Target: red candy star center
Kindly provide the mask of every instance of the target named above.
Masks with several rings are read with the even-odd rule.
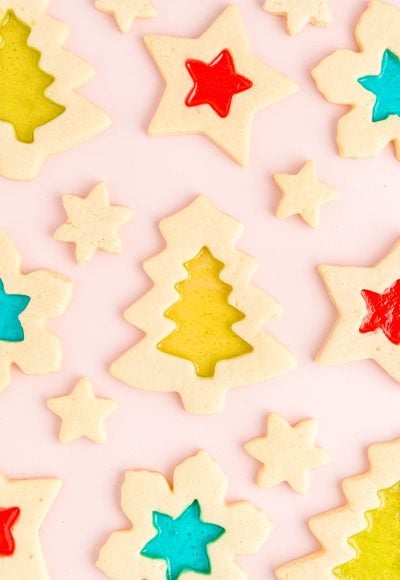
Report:
[[[5,556],[10,556],[14,553],[15,549],[15,542],[11,531],[13,526],[17,520],[20,514],[20,509],[17,507],[11,507],[13,508],[1,509],[0,507],[0,557]]]
[[[362,333],[374,331],[381,328],[388,339],[396,345],[400,344],[400,280],[397,280],[391,287],[387,289],[381,294],[368,290],[362,290],[362,295],[366,303],[368,312],[363,320],[359,330]]]
[[[249,89],[253,86],[252,81],[236,73],[234,62],[231,54],[226,48],[209,64],[193,59],[188,59],[185,65],[195,84],[185,100],[185,104],[190,107],[207,104],[222,118],[227,117],[230,111],[233,96]]]

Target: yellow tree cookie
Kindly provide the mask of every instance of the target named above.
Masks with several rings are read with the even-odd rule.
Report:
[[[25,374],[44,374],[60,370],[62,354],[59,338],[45,326],[47,319],[63,314],[71,298],[72,283],[55,272],[40,270],[25,274],[21,273],[21,256],[5,232],[0,229],[0,392],[10,383],[10,368],[15,363]]]
[[[390,142],[394,143],[396,154],[400,160],[400,101],[398,97],[398,88],[400,80],[400,9],[378,0],[372,0],[355,28],[355,37],[360,50],[357,52],[346,49],[338,50],[323,60],[312,72],[318,88],[328,101],[338,104],[351,106],[351,110],[340,119],[337,130],[337,141],[340,154],[345,157],[363,158],[379,154]]]
[[[122,509],[133,525],[130,529],[113,532],[101,550],[97,565],[112,580],[176,580],[181,577],[196,578],[205,575],[212,580],[243,580],[247,576],[233,559],[237,556],[255,553],[267,539],[272,526],[267,517],[257,508],[247,501],[226,503],[227,479],[217,464],[203,450],[176,466],[171,486],[161,473],[142,470],[129,471],[125,475],[121,501]]]
[[[41,479],[9,480],[0,474],[0,577],[4,580],[50,580],[41,546],[39,534],[41,526],[45,518],[61,488],[62,482],[57,479]]]
[[[67,35],[67,29],[64,24],[46,15],[48,0],[0,0],[0,174],[11,179],[31,179],[35,177],[47,156],[71,147],[107,128],[110,123],[108,116],[76,92],[76,88],[90,80],[93,74],[91,67],[62,48]]]
[[[343,483],[343,491],[348,503],[344,506],[312,518],[309,523],[310,528],[321,544],[320,550],[280,567],[276,572],[278,580],[321,580],[327,578],[346,580],[397,580],[400,576],[400,561],[398,556],[400,507],[400,439],[391,442],[372,445],[368,451],[370,470],[366,473],[346,479]]]
[[[125,312],[126,319],[147,333],[137,344],[112,364],[111,371],[112,375],[130,385],[144,389],[163,392],[178,391],[186,411],[198,414],[216,413],[223,408],[226,391],[230,388],[257,382],[276,376],[289,370],[296,365],[294,357],[278,342],[263,330],[263,323],[281,314],[281,307],[270,297],[249,282],[257,263],[236,249],[235,243],[242,231],[242,224],[215,209],[205,196],[199,196],[185,209],[161,221],[160,228],[167,242],[166,250],[144,263],[144,269],[154,282],[154,287]]]

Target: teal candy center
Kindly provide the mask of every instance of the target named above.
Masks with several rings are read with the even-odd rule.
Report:
[[[376,122],[384,120],[393,115],[400,116],[400,60],[398,56],[390,50],[386,49],[383,55],[381,66],[381,70],[379,75],[370,75],[359,78],[358,81],[365,89],[375,94],[376,98],[372,114],[372,121]]]
[[[190,571],[202,574],[211,574],[211,565],[207,549],[208,544],[216,541],[225,533],[225,529],[217,524],[204,522],[201,518],[201,511],[199,502],[196,500],[188,507],[175,519],[166,514],[156,511],[152,513],[153,523],[157,533],[144,547],[141,551],[141,555],[154,559],[163,559],[167,565],[166,580],[177,580],[182,573]]]
[[[0,278],[0,341],[15,342],[19,342],[24,340],[24,330],[19,319],[19,315],[26,309],[30,301],[30,297],[24,295],[14,294],[7,294],[4,288],[3,282]]]

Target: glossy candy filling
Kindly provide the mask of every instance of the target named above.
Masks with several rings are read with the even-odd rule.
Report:
[[[0,557],[8,557],[12,556],[15,551],[15,542],[12,533],[12,528],[16,522],[19,517],[20,513],[20,509],[17,507],[10,508],[0,508]]]
[[[362,333],[372,332],[381,329],[389,340],[396,345],[400,344],[400,280],[397,280],[391,287],[387,289],[381,294],[368,290],[363,290],[362,295],[365,301],[367,309],[367,314],[363,320],[359,330]]]
[[[359,78],[358,81],[365,89],[373,93],[376,98],[372,114],[372,122],[378,122],[387,119],[389,116],[394,115],[400,116],[400,60],[398,56],[390,50],[386,49],[383,55],[381,65],[381,72],[377,75],[370,75]]]
[[[7,294],[2,281],[0,278],[0,341],[15,342],[19,342],[24,340],[24,331],[21,323],[18,316],[26,309],[30,301],[30,297],[24,295],[14,294]]]
[[[253,348],[232,330],[232,325],[244,318],[244,314],[227,302],[233,288],[221,280],[219,275],[224,266],[222,262],[213,257],[208,248],[203,247],[197,256],[184,264],[189,276],[175,286],[180,297],[179,301],[172,306],[165,312],[165,316],[176,323],[176,329],[157,345],[162,352],[189,360],[194,364],[197,375],[201,377],[210,377],[214,376],[216,365],[219,361],[229,359],[251,352]]]

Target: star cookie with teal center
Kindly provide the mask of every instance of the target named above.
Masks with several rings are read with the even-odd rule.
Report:
[[[211,565],[207,550],[207,545],[219,539],[225,532],[224,528],[216,524],[201,521],[201,509],[198,501],[194,500],[192,504],[188,507],[175,519],[168,515],[157,511],[153,512],[153,524],[157,531],[157,535],[147,543],[141,551],[141,555],[149,558],[165,560],[167,567],[166,580],[177,580],[182,573],[190,571],[201,574],[211,574]]]
[[[380,75],[370,75],[359,78],[358,81],[365,89],[375,94],[376,99],[372,115],[372,121],[376,122],[384,120],[393,115],[400,116],[400,58],[394,53],[388,49],[383,53]]]
[[[6,293],[3,282],[0,278],[0,341],[16,342],[20,342],[24,340],[24,331],[18,316],[27,308],[31,298],[28,296],[16,294],[8,294]]]

